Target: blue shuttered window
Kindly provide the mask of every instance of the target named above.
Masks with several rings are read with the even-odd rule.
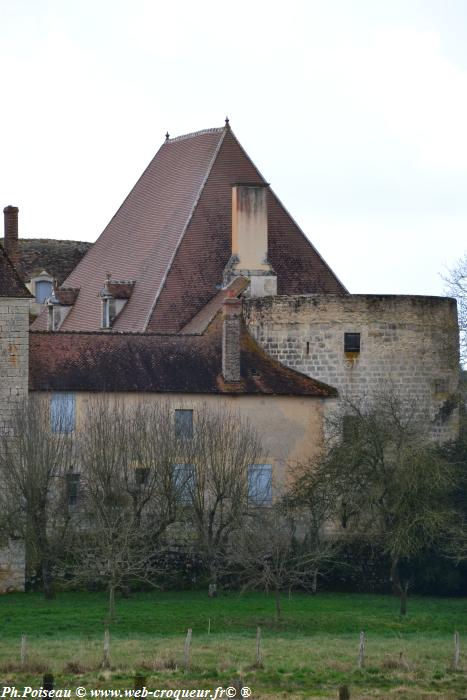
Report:
[[[35,295],[37,303],[44,303],[48,297],[50,297],[52,293],[52,282],[45,280],[40,280],[35,283]]]
[[[54,433],[69,433],[74,431],[75,427],[75,395],[71,393],[57,393],[51,395],[50,412],[51,431]]]
[[[271,465],[263,464],[257,464],[255,465],[250,465],[248,469],[248,493],[250,502],[255,505],[263,506],[272,505],[272,469]]]

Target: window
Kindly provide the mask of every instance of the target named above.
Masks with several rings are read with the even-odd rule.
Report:
[[[192,499],[192,494],[195,487],[195,468],[193,464],[175,464],[173,468],[174,482],[178,500],[183,504],[189,504]]]
[[[149,468],[145,467],[136,467],[135,470],[135,481],[137,486],[140,487],[146,484],[148,480],[149,474]]]
[[[441,394],[448,393],[449,389],[449,384],[447,379],[438,379],[436,380],[435,381],[435,393],[437,394]]]
[[[177,438],[190,439],[193,437],[193,410],[181,409],[175,409],[175,434]]]
[[[360,333],[344,333],[344,351],[352,353],[360,353]]]
[[[78,499],[79,488],[80,474],[70,472],[66,474],[66,498],[68,506],[73,506],[77,505]]]
[[[359,437],[359,430],[360,426],[359,417],[355,415],[344,415],[342,421],[342,435],[344,442],[351,442]]]
[[[75,395],[71,393],[58,393],[56,394],[52,394],[50,406],[50,413],[51,429],[53,433],[69,433],[74,431],[75,425]]]
[[[51,296],[52,292],[52,282],[45,280],[40,280],[35,283],[35,294],[36,302],[41,304],[45,302],[47,298]]]
[[[110,296],[105,296],[102,300],[102,328],[110,328],[116,316],[116,311],[115,300]]]
[[[61,314],[61,306],[56,303],[48,305],[48,330],[54,331],[58,330],[61,324],[62,319]]]
[[[250,465],[248,469],[248,493],[249,499],[252,504],[262,506],[271,505],[272,501],[272,465],[262,464]]]

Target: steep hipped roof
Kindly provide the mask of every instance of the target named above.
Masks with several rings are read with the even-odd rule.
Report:
[[[66,286],[81,288],[79,298],[60,330],[98,330],[100,326],[100,307],[97,297],[107,271],[115,278],[134,279],[136,283],[132,297],[113,324],[116,331],[177,331],[187,324],[217,292],[222,280],[222,273],[231,255],[231,185],[237,181],[264,182],[263,178],[248,157],[229,128],[217,128],[167,140],[160,149],[93,247],[64,282]],[[300,230],[273,193],[268,191],[269,259],[278,277],[278,294],[298,294],[318,292],[345,293],[345,289]],[[45,328],[45,318],[40,318],[33,327]]]
[[[16,271],[5,253],[2,246],[0,246],[0,297],[15,298],[30,298],[32,296],[24,284]]]
[[[284,366],[269,357],[243,327],[241,338],[241,364],[242,380],[237,383],[226,383],[222,376],[222,320],[219,312],[204,333],[188,335],[141,333],[70,332],[58,333],[30,332],[30,390],[35,391],[105,391],[207,394],[254,394],[306,396],[320,398],[334,397],[337,393],[335,389]]]

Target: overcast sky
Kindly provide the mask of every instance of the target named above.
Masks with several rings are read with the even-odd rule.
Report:
[[[0,203],[20,206],[20,236],[95,240],[162,143],[166,130],[173,136],[223,124],[226,114],[237,137],[291,214],[352,293],[443,294],[442,272],[467,250],[467,2],[462,0],[196,0],[0,0],[1,149]]]

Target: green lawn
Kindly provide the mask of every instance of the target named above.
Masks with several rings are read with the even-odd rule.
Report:
[[[453,631],[458,630],[467,653],[467,599],[410,598],[407,618],[401,619],[398,614],[398,601],[390,596],[331,594],[283,596],[283,622],[274,623],[274,598],[260,593],[230,594],[211,601],[204,592],[152,592],[134,594],[128,599],[117,599],[117,622],[111,626],[111,671],[100,670],[106,602],[105,594],[60,593],[54,601],[46,601],[38,594],[11,594],[0,598],[0,680],[5,685],[38,685],[45,667],[56,673],[58,687],[132,688],[134,672],[144,672],[147,688],[213,688],[228,684],[240,675],[260,698],[300,698],[337,697],[338,684],[349,683],[353,698],[377,697],[382,698],[467,698],[467,677],[463,669],[455,673],[450,669],[453,653]],[[191,670],[186,673],[183,668],[184,637],[189,626],[193,631]],[[356,668],[359,630],[366,632],[366,662],[363,671]],[[258,624],[263,634],[263,668],[255,668],[255,637]],[[28,639],[28,663],[22,670],[19,664],[20,634],[26,634]],[[467,670],[467,662],[461,658],[461,667]],[[209,619],[212,633],[207,635]]]

